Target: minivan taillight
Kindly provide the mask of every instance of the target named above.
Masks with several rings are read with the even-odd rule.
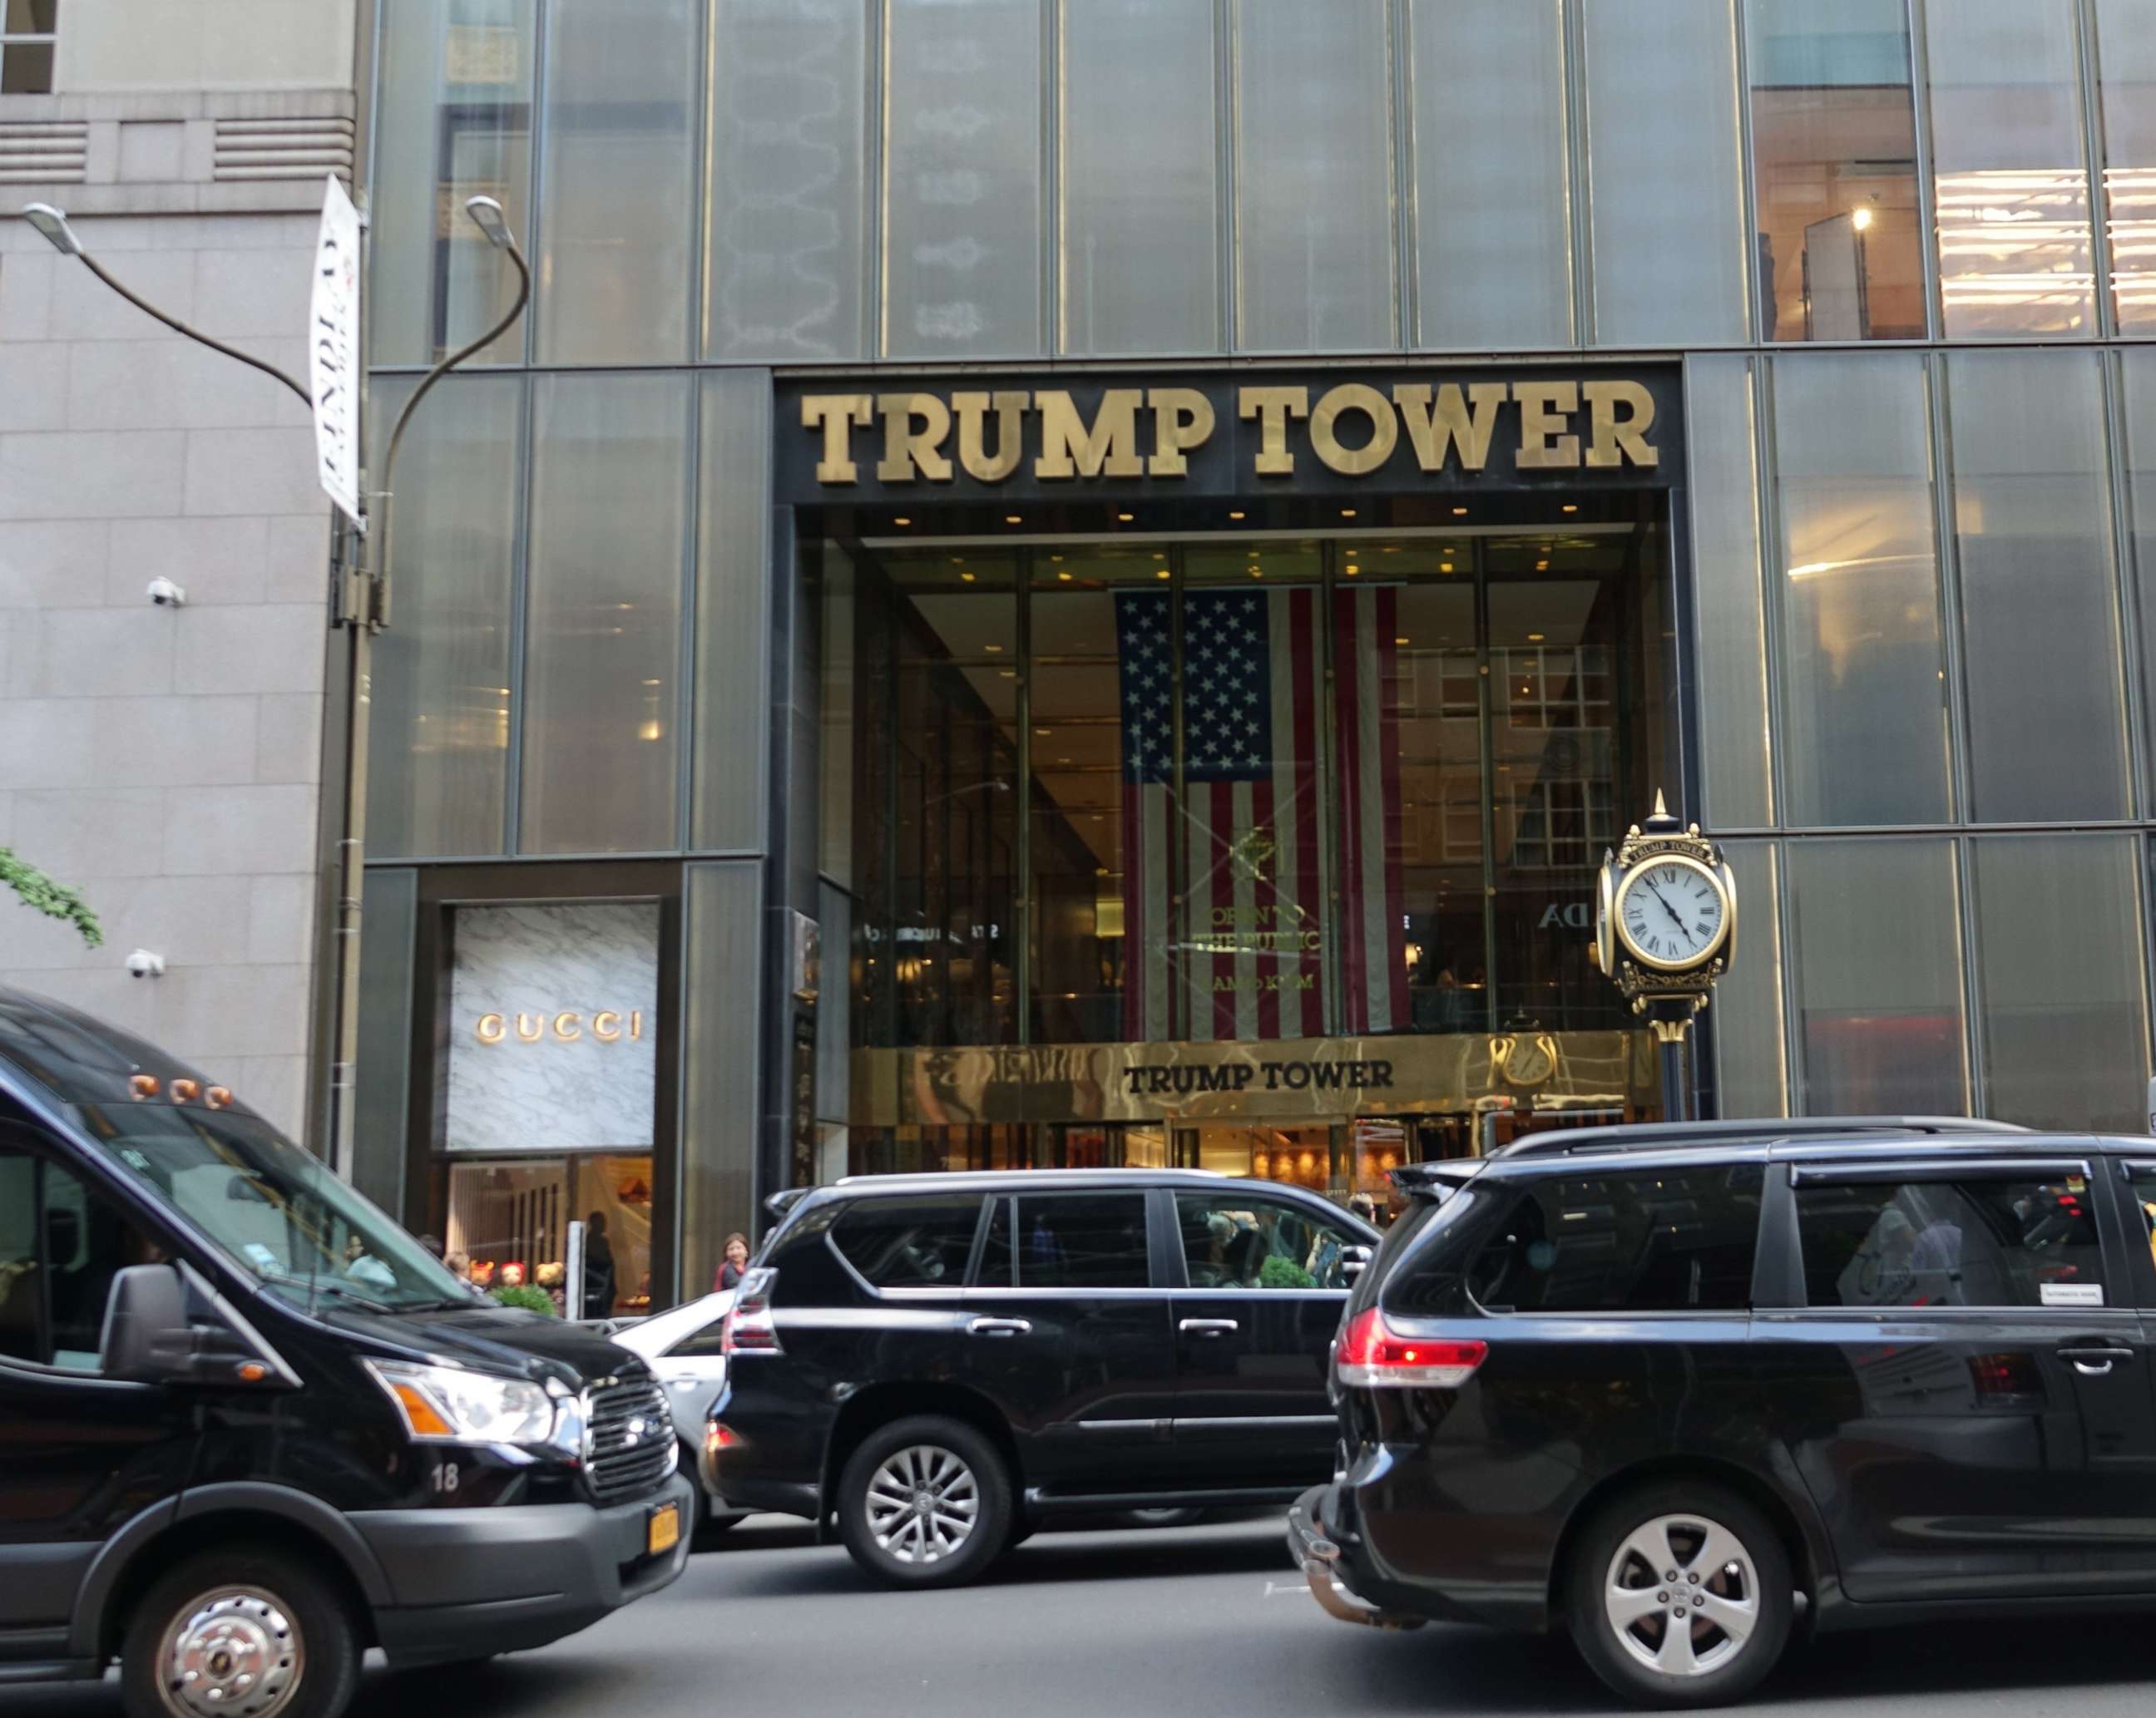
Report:
[[[747,1271],[738,1287],[736,1300],[723,1321],[721,1343],[721,1353],[729,1358],[742,1355],[783,1353],[773,1319],[771,1296],[777,1274],[775,1269],[762,1268]]]
[[[1372,1305],[1348,1324],[1338,1341],[1335,1360],[1339,1380],[1343,1385],[1372,1387],[1455,1388],[1466,1384],[1486,1356],[1487,1343],[1479,1341],[1432,1340],[1402,1335],[1387,1325],[1378,1308]]]

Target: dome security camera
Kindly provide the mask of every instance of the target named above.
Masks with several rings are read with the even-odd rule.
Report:
[[[126,967],[131,977],[137,978],[161,977],[166,972],[166,962],[163,955],[142,948],[137,948],[127,956]]]
[[[186,603],[186,592],[184,587],[168,578],[162,576],[151,580],[146,588],[146,593],[152,603],[157,606],[177,608]]]

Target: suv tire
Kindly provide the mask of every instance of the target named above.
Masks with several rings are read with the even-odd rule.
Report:
[[[1663,1708],[1722,1705],[1739,1699],[1773,1670],[1789,1637],[1793,1612],[1793,1577],[1781,1538],[1761,1512],[1733,1492],[1710,1482],[1677,1480],[1652,1482],[1626,1492],[1597,1513],[1573,1546],[1566,1578],[1572,1639],[1590,1666],[1610,1688],[1638,1705]]]
[[[837,1507],[841,1536],[863,1570],[890,1586],[911,1588],[956,1586],[973,1581],[1005,1549],[1015,1522],[1010,1477],[1001,1454],[983,1434],[962,1421],[940,1416],[912,1416],[892,1422],[872,1432],[849,1459],[839,1481]]]
[[[121,1648],[121,1687],[128,1718],[208,1718],[220,1712],[234,1718],[338,1718],[351,1701],[362,1654],[354,1619],[338,1587],[303,1562],[284,1551],[236,1546],[192,1556],[160,1577],[134,1607]],[[201,1672],[201,1680],[182,1690],[177,1676],[182,1665]],[[236,1685],[241,1674],[250,1678],[244,1691]],[[212,1687],[228,1690],[213,1700]]]

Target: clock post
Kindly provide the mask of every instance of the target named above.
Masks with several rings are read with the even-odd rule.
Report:
[[[1665,1119],[1690,1120],[1690,1090],[1685,1070],[1685,1050],[1693,1020],[1711,998],[1714,985],[1728,971],[1734,955],[1737,904],[1733,875],[1718,845],[1669,812],[1659,791],[1652,816],[1631,828],[1614,854],[1606,853],[1599,875],[1594,959],[1655,1034],[1660,1050]]]

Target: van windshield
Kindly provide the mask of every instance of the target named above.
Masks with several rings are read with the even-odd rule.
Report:
[[[270,1292],[311,1308],[326,1301],[394,1310],[472,1305],[472,1295],[408,1233],[308,1153],[257,1118],[236,1113],[146,1104],[121,1109],[104,1105],[85,1108],[84,1118],[95,1141],[124,1171],[208,1235]]]

